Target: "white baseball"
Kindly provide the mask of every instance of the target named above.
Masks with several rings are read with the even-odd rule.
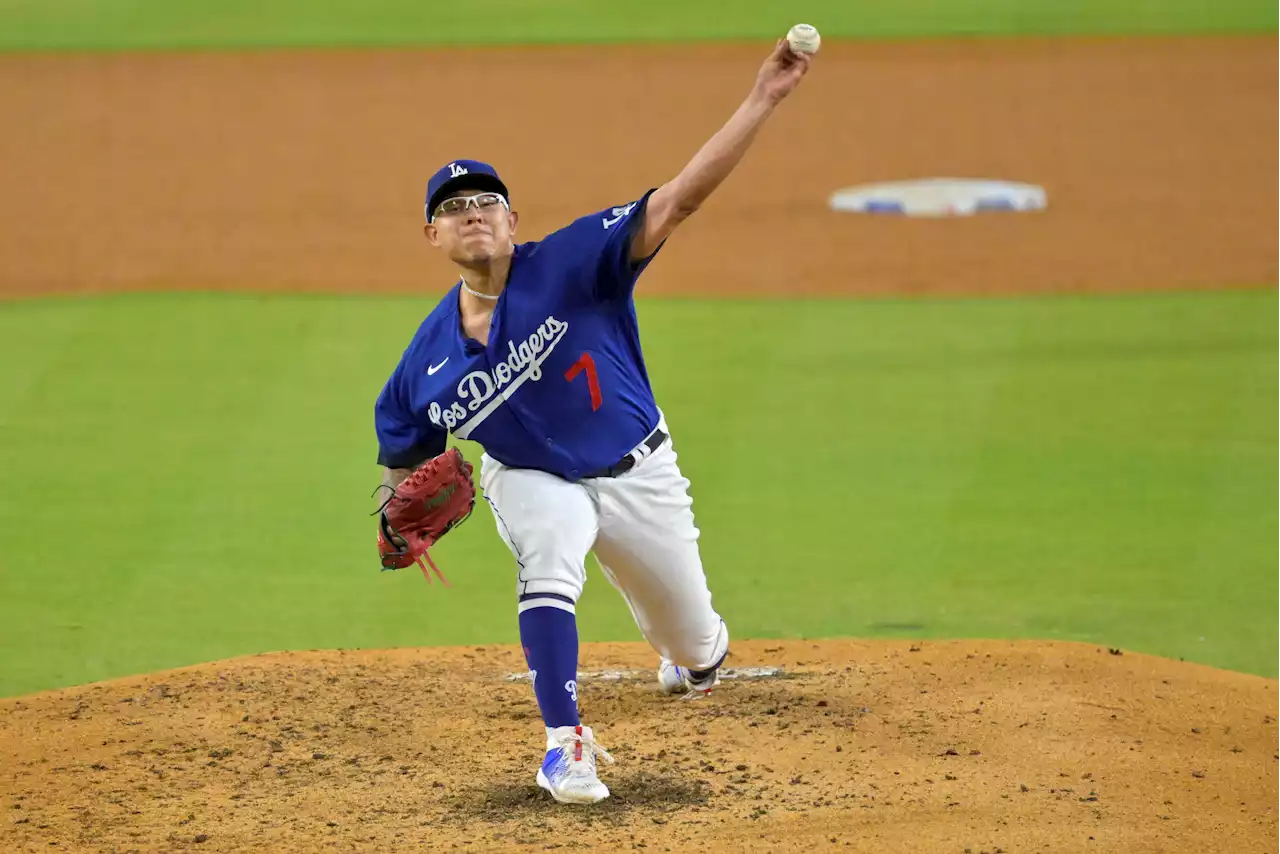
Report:
[[[812,54],[817,52],[820,46],[821,38],[816,28],[807,24],[797,24],[790,29],[787,35],[788,44],[793,52]]]

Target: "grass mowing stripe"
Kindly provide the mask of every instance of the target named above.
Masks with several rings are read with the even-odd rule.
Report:
[[[495,44],[576,42],[665,41],[780,38],[798,19],[817,25],[825,38],[886,38],[964,35],[1098,34],[1146,34],[1274,31],[1277,23],[1276,7],[1258,0],[1222,0],[1211,4],[1188,0],[1135,0],[1128,2],[1045,0],[1030,3],[1017,0],[905,0],[895,3],[816,0],[798,5],[781,5],[771,0],[742,0],[733,4],[655,0],[642,4],[599,3],[594,0],[502,0],[485,4],[482,26],[477,23],[477,8],[466,4],[419,3],[408,0],[331,0],[319,4],[302,0],[190,0],[180,3],[151,0],[12,0],[0,3],[0,50],[64,50]]]

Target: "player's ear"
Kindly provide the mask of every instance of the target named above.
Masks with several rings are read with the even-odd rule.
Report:
[[[508,213],[509,226],[509,230],[512,234],[516,233],[519,217],[518,212],[512,211]]]
[[[439,241],[438,228],[432,223],[424,223],[423,231],[425,237],[433,247],[439,247],[440,243]]]

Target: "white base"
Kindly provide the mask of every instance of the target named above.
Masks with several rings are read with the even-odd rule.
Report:
[[[836,212],[901,215],[919,217],[970,216],[981,212],[1004,211],[1037,211],[1047,207],[1047,194],[1043,187],[1001,180],[944,178],[923,179],[863,185],[845,188],[834,192],[829,199],[829,207]]]

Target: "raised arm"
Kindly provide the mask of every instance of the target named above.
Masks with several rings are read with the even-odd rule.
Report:
[[[642,227],[636,229],[629,253],[634,261],[651,256],[673,232],[677,226],[695,212],[738,164],[754,140],[759,129],[777,106],[799,83],[810,67],[812,55],[792,52],[784,38],[780,40],[761,68],[751,92],[723,127],[709,139],[677,176],[654,191],[648,202]]]

